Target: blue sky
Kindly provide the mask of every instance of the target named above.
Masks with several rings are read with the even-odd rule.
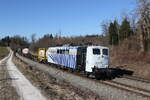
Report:
[[[32,33],[36,33],[37,37],[41,37],[45,34],[50,33],[56,34],[55,33],[61,30],[62,34],[62,36],[76,36],[90,34],[101,34],[101,23],[105,20],[111,20],[115,18],[120,18],[122,12],[128,12],[134,9],[135,5],[135,0],[0,0],[0,36],[2,37],[8,35],[12,36],[14,35],[18,35],[30,37]]]

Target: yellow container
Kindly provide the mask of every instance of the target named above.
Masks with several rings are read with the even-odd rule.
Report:
[[[38,60],[41,61],[46,61],[47,59],[46,54],[46,50],[48,49],[44,48],[39,48],[38,51]]]

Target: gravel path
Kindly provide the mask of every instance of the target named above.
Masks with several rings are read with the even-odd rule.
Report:
[[[0,100],[19,100],[20,98],[16,90],[12,85],[12,82],[13,78],[10,78],[10,76],[7,69],[6,64],[7,58],[9,57],[5,57],[4,59],[0,61]]]
[[[32,85],[26,78],[17,68],[13,63],[12,61],[13,53],[10,49],[10,56],[8,60],[7,65],[8,70],[10,70],[9,73],[11,78],[13,78],[17,79],[12,81],[13,85],[17,90],[18,94],[20,95],[20,99],[23,100],[46,100],[46,98],[41,94],[39,90]]]

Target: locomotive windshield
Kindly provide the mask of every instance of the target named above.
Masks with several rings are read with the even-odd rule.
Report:
[[[103,49],[103,55],[108,55],[108,49]]]
[[[96,55],[100,55],[100,49],[96,48],[93,49],[93,54]]]

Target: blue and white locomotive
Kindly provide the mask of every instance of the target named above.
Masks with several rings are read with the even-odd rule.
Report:
[[[77,46],[65,47],[61,46],[63,47],[49,47],[46,52],[47,61],[51,63],[58,64],[58,65],[62,65],[63,67],[70,68],[74,70],[83,72],[92,73],[102,73],[101,75],[105,73],[107,73],[109,65],[109,49],[108,47],[98,46]]]

